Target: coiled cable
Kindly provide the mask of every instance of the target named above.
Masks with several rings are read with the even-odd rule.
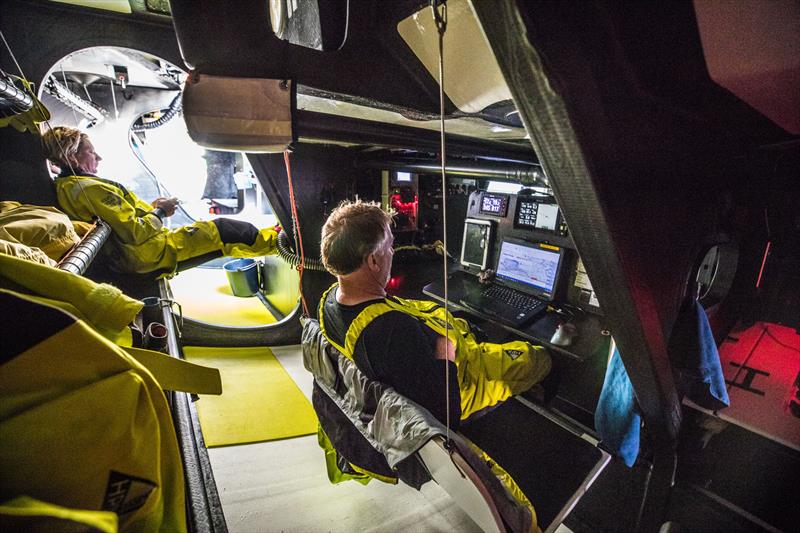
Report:
[[[151,122],[143,122],[140,124],[135,123],[132,127],[133,132],[143,132],[143,131],[155,129],[162,126],[174,118],[182,108],[181,93],[177,94],[168,107],[166,112],[159,118]]]
[[[292,249],[291,239],[288,233],[282,229],[278,235],[277,241],[278,255],[291,266],[295,267],[299,265],[301,260],[300,256]],[[306,257],[304,260],[304,268],[309,270],[322,271],[326,271],[326,270],[320,259]]]
[[[14,85],[10,78],[6,78],[4,75],[0,75],[0,106],[12,109],[14,113],[21,113],[30,110],[33,106],[33,100],[31,96]]]

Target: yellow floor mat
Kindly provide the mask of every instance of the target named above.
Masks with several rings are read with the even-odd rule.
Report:
[[[221,396],[202,396],[196,404],[204,438],[207,446],[212,447],[289,438],[314,433],[317,427],[317,419],[310,403],[268,348],[222,348],[184,347],[184,355],[190,362],[218,368],[221,374],[223,392]]]
[[[174,298],[181,306],[183,315],[201,321],[218,325],[245,327],[264,325],[277,322],[258,297],[238,297],[233,295],[224,270],[211,268],[194,268],[179,273],[169,282]]]

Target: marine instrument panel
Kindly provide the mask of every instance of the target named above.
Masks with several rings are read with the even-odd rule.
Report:
[[[462,268],[473,273],[489,269],[494,270],[499,263],[502,244],[511,240],[548,247],[562,251],[564,258],[559,267],[557,286],[553,288],[553,298],[592,313],[601,314],[600,304],[570,235],[567,224],[555,199],[552,195],[532,189],[523,189],[516,193],[504,193],[481,190],[473,191],[469,197],[460,254]]]

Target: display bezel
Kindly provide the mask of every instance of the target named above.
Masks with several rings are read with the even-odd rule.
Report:
[[[484,271],[488,265],[489,250],[490,248],[493,230],[491,221],[471,218],[467,218],[464,222],[464,228],[462,238],[462,247],[460,259],[460,264],[466,267],[476,267]],[[483,254],[482,263],[480,264],[475,263],[465,260],[465,256],[467,240],[467,231],[469,223],[484,226],[486,226],[488,230],[486,236],[486,243],[483,249]]]

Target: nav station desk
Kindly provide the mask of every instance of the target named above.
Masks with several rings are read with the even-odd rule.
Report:
[[[492,341],[500,343],[515,339],[522,339],[548,348],[552,356],[555,369],[561,375],[557,394],[548,407],[580,425],[584,430],[594,436],[594,413],[602,386],[609,357],[609,350],[611,338],[602,317],[586,313],[569,320],[578,330],[570,346],[557,346],[549,343],[563,317],[556,312],[548,311],[517,329],[475,309],[458,303],[470,289],[464,284],[464,277],[457,272],[450,275],[448,281],[448,309],[467,313]],[[439,280],[424,286],[423,294],[444,304],[444,284]]]
[[[449,309],[466,313],[493,343],[521,339],[547,347],[552,355],[555,372],[561,374],[556,397],[545,407],[523,398],[506,401],[487,413],[462,425],[461,432],[485,451],[511,474],[534,505],[543,531],[554,531],[603,470],[610,460],[610,455],[598,447],[593,421],[594,412],[600,392],[608,359],[610,337],[604,329],[601,318],[588,314],[572,320],[578,331],[570,347],[553,346],[549,342],[562,318],[556,312],[549,312],[516,329],[490,316],[458,303],[466,290],[459,275],[451,275],[448,281]],[[424,286],[422,293],[443,304],[444,287],[440,281]]]

